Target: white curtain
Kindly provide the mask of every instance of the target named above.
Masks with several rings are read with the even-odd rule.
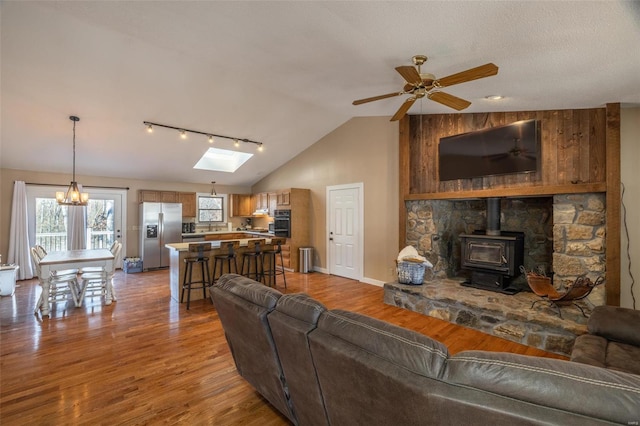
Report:
[[[86,206],[68,206],[68,229],[67,250],[86,249]]]
[[[28,221],[27,202],[26,185],[24,181],[15,181],[14,186],[9,241],[8,262],[19,266],[16,278],[20,280],[30,279],[34,277],[30,253],[28,234]]]

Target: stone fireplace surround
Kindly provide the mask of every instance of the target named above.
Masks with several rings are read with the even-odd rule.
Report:
[[[469,200],[418,200],[406,202],[407,218],[406,244],[413,246],[435,266],[425,273],[425,283],[421,286],[408,286],[395,283],[385,284],[385,303],[394,305],[453,322],[525,344],[553,352],[567,354],[576,336],[585,332],[586,320],[575,307],[562,307],[563,319],[559,319],[555,309],[539,304],[533,309],[529,308],[538,297],[529,291],[524,277],[515,278],[512,285],[523,291],[512,296],[460,286],[461,282],[468,278],[468,272],[460,269],[460,234],[486,229],[486,199]],[[580,194],[562,194],[546,197],[502,198],[500,228],[505,231],[525,232],[525,254],[524,265],[527,270],[541,268],[553,276],[554,284],[561,291],[579,275],[586,273],[593,280],[605,274],[605,221],[606,213],[604,193],[584,193]],[[605,287],[601,285],[592,292],[587,301],[580,302],[588,313],[593,306],[604,304]]]

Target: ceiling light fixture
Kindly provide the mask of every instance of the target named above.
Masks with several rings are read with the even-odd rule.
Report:
[[[503,96],[499,95],[487,95],[489,96],[485,96],[485,99],[493,101],[502,100],[503,98]]]
[[[261,142],[258,146],[257,150],[261,152],[263,151],[263,145]]]
[[[81,191],[76,181],[75,174],[75,125],[80,119],[76,116],[70,116],[69,119],[73,121],[73,165],[72,180],[66,192],[56,192],[56,199],[59,205],[67,205],[84,206],[88,204],[89,194]]]
[[[259,149],[264,143],[244,138],[239,138],[231,136],[222,135],[209,132],[205,132],[194,130],[187,129],[178,127],[145,121],[142,122],[147,127],[147,131],[152,132],[148,129],[153,129],[153,126],[166,128],[176,130],[180,132],[180,138],[186,139],[188,133],[203,135],[208,138],[209,143],[214,143],[214,137],[218,138],[222,138],[226,139],[233,140],[236,147],[239,147],[241,142],[258,145]]]
[[[212,196],[216,196],[217,194],[216,190],[215,189],[215,183],[217,182],[213,181],[211,182],[212,186],[211,193]]]
[[[147,131],[148,133],[152,133],[153,131],[153,126],[151,124],[147,124]]]

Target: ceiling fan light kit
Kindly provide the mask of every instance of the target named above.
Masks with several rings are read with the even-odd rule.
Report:
[[[406,83],[401,91],[362,99],[354,101],[352,105],[356,105],[407,94],[411,95],[400,107],[390,120],[394,122],[403,118],[416,100],[424,97],[459,111],[471,106],[471,102],[441,91],[441,88],[495,75],[498,73],[498,68],[494,63],[489,63],[438,79],[432,73],[421,73],[421,66],[427,61],[428,57],[424,55],[416,55],[411,59],[415,66],[399,66],[394,69],[402,76]]]

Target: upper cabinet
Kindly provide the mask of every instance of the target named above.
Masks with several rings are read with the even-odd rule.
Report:
[[[268,204],[269,216],[274,216],[274,212],[277,208],[277,193],[275,192],[271,192],[273,193],[268,193]]]
[[[146,190],[139,190],[139,202],[156,202],[175,203],[179,202],[178,192],[172,191],[168,191]]]
[[[290,208],[291,204],[291,190],[289,189],[284,189],[286,190],[281,190],[277,192],[277,207],[280,208]]]
[[[252,198],[251,194],[230,194],[230,203],[229,201],[230,208],[229,213],[230,217],[246,217],[251,216],[253,212],[252,207]]]
[[[139,190],[139,202],[151,202],[174,203],[182,203],[182,217],[187,217],[192,218],[196,216],[196,192],[190,192],[162,191],[156,190]]]
[[[182,202],[182,216],[191,218],[196,217],[197,213],[196,208],[197,203],[196,200],[196,192],[179,192],[178,195],[178,199],[181,204]]]
[[[254,211],[260,210],[264,210],[265,211],[269,209],[268,193],[258,193],[253,196],[253,199]]]

